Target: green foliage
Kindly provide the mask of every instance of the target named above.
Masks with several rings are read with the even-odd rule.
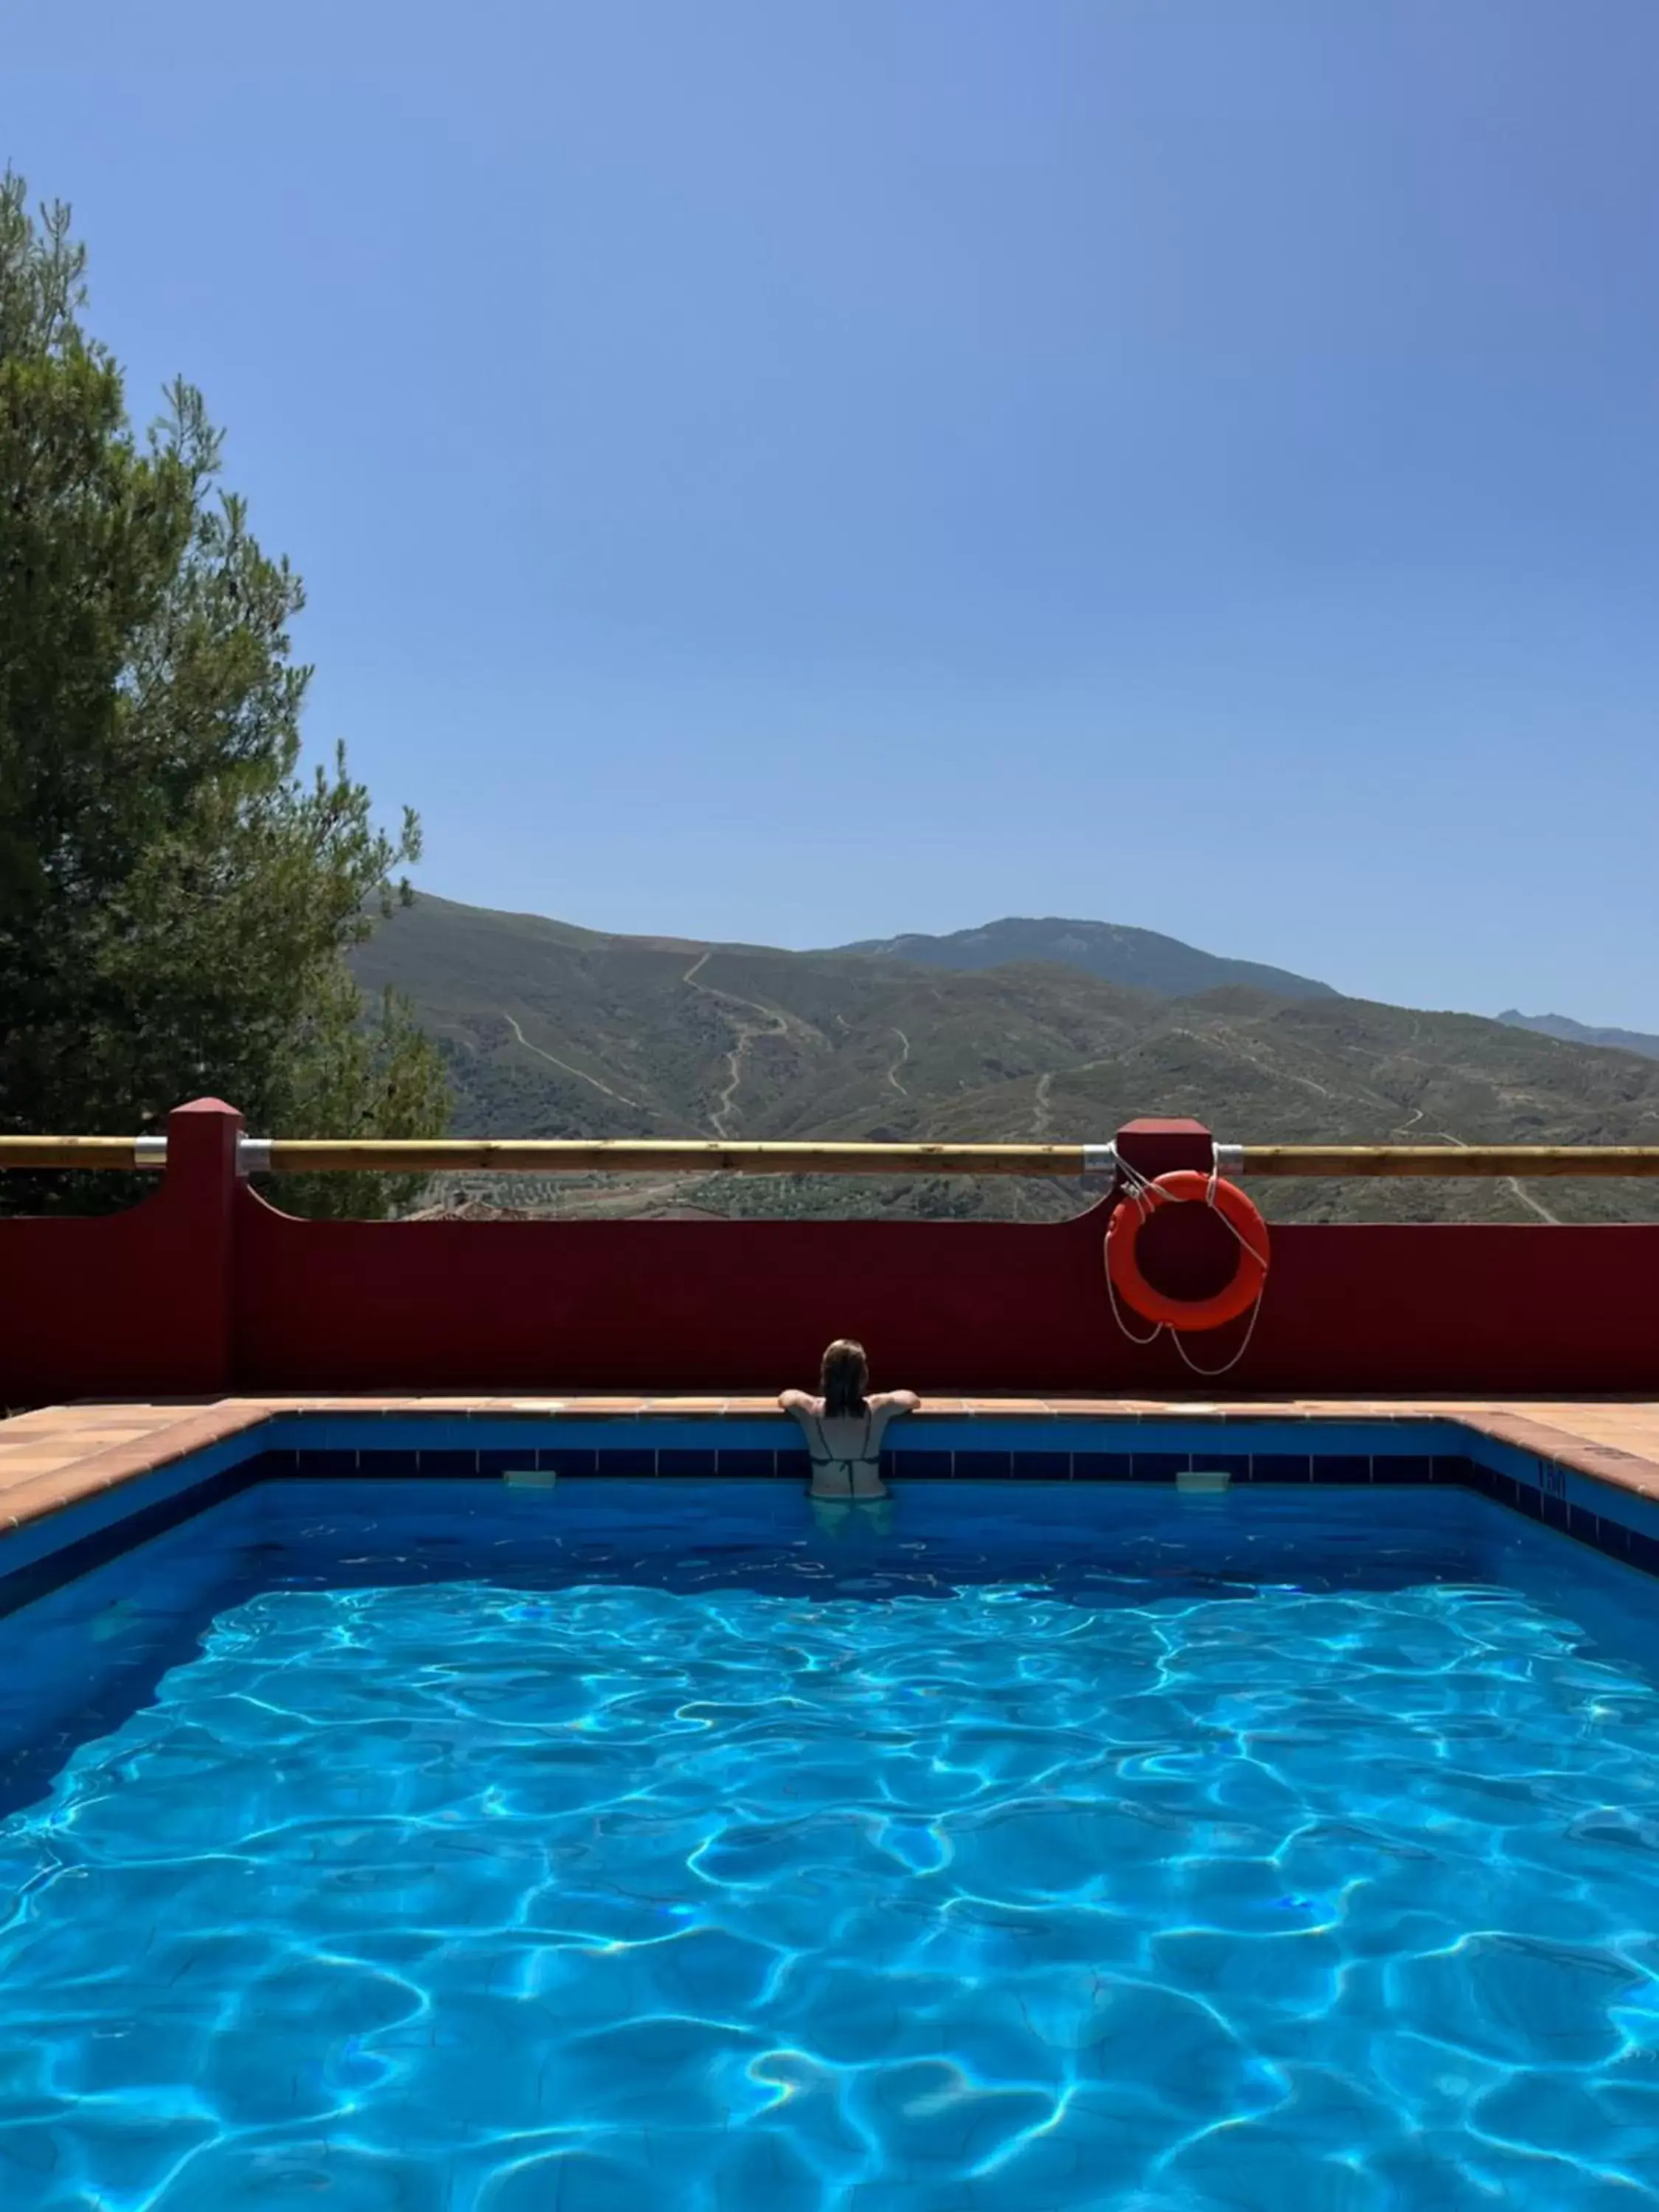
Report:
[[[0,1128],[16,1132],[137,1133],[186,1097],[214,1092],[232,1101],[259,1134],[429,1136],[446,1126],[447,1087],[437,1053],[390,995],[370,1019],[343,957],[410,894],[392,872],[419,855],[419,826],[408,812],[395,840],[374,827],[368,791],[349,777],[343,750],[308,780],[300,776],[301,720],[311,671],[292,660],[289,626],[304,603],[300,580],[251,536],[244,501],[218,487],[222,441],[194,388],[176,380],[164,415],[141,440],[129,425],[119,368],[82,326],[84,256],[61,206],[31,219],[21,180],[9,172],[0,187]],[[89,1209],[129,1198],[124,1178],[6,1178],[0,1205]],[[318,1211],[381,1212],[403,1195],[394,1185],[340,1176],[276,1187],[277,1203]]]

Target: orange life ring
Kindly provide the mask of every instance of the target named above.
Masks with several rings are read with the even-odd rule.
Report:
[[[1251,1200],[1235,1185],[1196,1170],[1170,1171],[1138,1189],[1127,1191],[1113,1212],[1106,1233],[1105,1258],[1110,1285],[1140,1317],[1183,1331],[1209,1330],[1240,1316],[1261,1297],[1269,1264],[1269,1239],[1266,1222]],[[1230,1281],[1212,1297],[1197,1299],[1174,1298],[1155,1289],[1141,1273],[1136,1248],[1141,1229],[1163,1204],[1209,1200],[1234,1231],[1238,1243],[1238,1265]]]

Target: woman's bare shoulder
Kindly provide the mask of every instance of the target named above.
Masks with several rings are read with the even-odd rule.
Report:
[[[780,1393],[778,1401],[781,1409],[793,1413],[817,1414],[822,1411],[822,1400],[805,1392],[791,1389]]]

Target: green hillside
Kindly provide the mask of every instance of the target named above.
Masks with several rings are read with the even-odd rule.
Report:
[[[1172,997],[1185,997],[1229,985],[1242,985],[1288,998],[1335,996],[1330,985],[1272,966],[1212,954],[1158,933],[1120,925],[1068,919],[1009,918],[973,929],[941,935],[908,934],[885,939],[866,940],[836,949],[842,953],[872,954],[921,965],[975,972],[1005,965],[1039,963],[1074,968],[1101,980]]]
[[[1194,1114],[1232,1141],[1659,1142],[1659,1065],[1473,1016],[1425,1013],[1328,995],[1291,999],[1234,985],[1188,997],[1162,997],[1052,963],[962,971],[859,953],[826,954],[614,937],[424,897],[379,932],[356,957],[362,981],[404,989],[449,1059],[458,1132],[483,1136],[676,1136],[1103,1139],[1135,1113]],[[1053,1216],[1085,1202],[1077,1186],[999,1181],[949,1183],[660,1178],[650,1182],[493,1186],[503,1199],[584,1210],[656,1211],[675,1203],[726,1212],[909,1212]],[[1279,1218],[1659,1218],[1659,1189],[1640,1183],[1304,1183],[1255,1187],[1267,1212]]]

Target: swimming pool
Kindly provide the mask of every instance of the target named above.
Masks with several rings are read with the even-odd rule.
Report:
[[[945,2212],[1121,2206],[1143,2212],[1506,2205],[1604,2212],[1659,2198],[1659,1646],[1652,1582],[1465,1488],[1252,1486],[1215,1498],[1128,1484],[914,1484],[885,1516],[813,1517],[781,1484],[563,1480],[555,1490],[348,1480],[261,1483],[17,1609],[0,1626],[0,2195],[8,2212],[331,2205],[349,2212],[609,2212],[612,2206]]]

